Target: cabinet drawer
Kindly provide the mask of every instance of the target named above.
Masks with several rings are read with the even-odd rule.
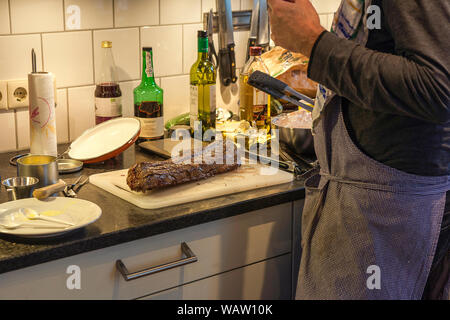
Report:
[[[292,203],[287,203],[276,206],[175,231],[118,245],[6,273],[0,275],[0,298],[18,299],[131,299],[167,289],[272,257],[291,252],[291,219]],[[186,242],[198,259],[198,261],[184,266],[171,269],[126,282],[116,268],[116,260],[120,259],[131,272],[181,259],[181,242]],[[80,288],[68,289],[67,282],[74,279],[74,275],[66,273],[69,266],[79,267]]]
[[[143,300],[277,300],[281,299],[286,300],[291,298],[291,280],[290,276],[291,268],[291,255],[287,254],[278,257],[227,272],[191,283],[140,298]]]

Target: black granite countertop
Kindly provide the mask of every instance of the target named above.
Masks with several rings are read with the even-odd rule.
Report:
[[[78,197],[96,203],[102,210],[102,216],[94,223],[86,227],[58,237],[46,239],[28,239],[15,237],[0,233],[0,274],[10,271],[114,245],[220,219],[279,204],[304,198],[303,182],[295,181],[291,183],[265,188],[164,208],[152,210],[141,209],[95,186],[88,184],[80,190]],[[77,173],[60,175],[60,179],[71,182],[81,175],[88,175],[127,168],[136,162],[144,160],[155,161],[163,159],[156,155],[140,151],[138,146],[133,146],[117,157],[100,164],[85,165],[82,171]],[[0,154],[0,179],[16,176],[16,167],[9,164],[9,158],[27,151]],[[6,191],[2,188],[0,195],[0,204],[7,201]],[[62,144],[59,151],[64,151],[67,146]]]

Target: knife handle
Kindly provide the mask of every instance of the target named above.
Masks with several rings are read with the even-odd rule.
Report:
[[[66,186],[66,183],[62,180],[61,179],[55,184],[51,185],[40,188],[33,191],[33,197],[42,200],[47,198],[53,194],[64,190]]]
[[[258,39],[254,38],[250,38],[249,37],[248,42],[247,48],[246,61],[248,61],[250,57],[249,51],[250,53],[250,47],[252,47],[256,46],[256,40]]]
[[[221,81],[224,86],[228,86],[232,83],[235,83],[237,79],[236,76],[236,68],[235,59],[234,44],[229,44],[227,48],[219,50],[219,65]]]

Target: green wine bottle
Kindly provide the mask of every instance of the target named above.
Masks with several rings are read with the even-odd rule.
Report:
[[[163,89],[161,88],[155,83],[153,67],[153,55],[151,47],[144,47],[142,51],[143,57],[143,70],[141,83],[134,90],[134,115],[141,123],[141,130],[138,141],[139,142],[164,138],[163,100]]]
[[[216,114],[216,70],[213,64],[209,59],[208,54],[208,43],[207,32],[200,30],[198,33],[198,59],[192,66],[190,70],[190,124],[193,129],[194,127],[194,121],[201,121],[203,133],[210,129],[215,130]]]

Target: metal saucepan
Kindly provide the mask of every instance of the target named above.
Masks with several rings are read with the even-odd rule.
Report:
[[[20,176],[30,177],[34,177],[39,179],[38,188],[43,187],[54,184],[58,181],[59,177],[58,172],[58,168],[56,160],[56,157],[47,155],[28,155],[17,159],[17,174],[20,178]]]
[[[272,119],[272,124],[274,129],[277,129],[274,134],[278,137],[279,141],[283,143],[296,153],[300,155],[315,155],[313,138],[312,133],[310,128],[299,128],[284,126],[280,124],[280,117],[289,117],[289,114],[286,114],[279,116]]]

